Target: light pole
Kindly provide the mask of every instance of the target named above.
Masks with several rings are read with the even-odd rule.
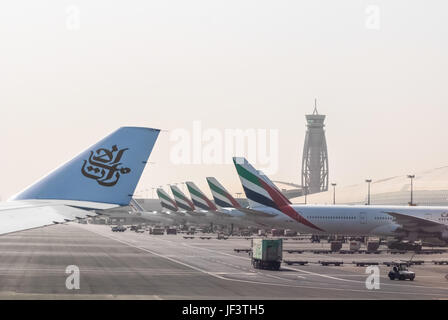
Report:
[[[371,200],[370,193],[370,184],[372,181],[372,179],[366,179],[365,182],[368,183],[368,198],[367,205],[370,205],[370,198]]]
[[[413,180],[415,177],[415,175],[407,175],[407,176],[411,181],[411,198],[409,204],[411,206],[415,205],[413,203]]]
[[[337,184],[335,183],[330,184],[333,186],[333,203],[335,206],[335,189]]]
[[[306,185],[304,188],[303,186],[305,194],[304,203],[307,204],[307,198],[308,188]]]

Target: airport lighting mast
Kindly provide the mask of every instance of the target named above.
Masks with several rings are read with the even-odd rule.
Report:
[[[307,187],[307,194],[311,194],[326,191],[328,190],[329,182],[328,157],[324,126],[325,115],[318,114],[317,107],[317,103],[315,98],[315,104],[313,114],[306,115],[307,125],[307,129],[303,151],[302,160],[302,164],[301,185]]]

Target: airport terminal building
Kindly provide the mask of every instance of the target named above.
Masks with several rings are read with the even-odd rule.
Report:
[[[420,206],[448,206],[448,166],[415,173],[415,177],[413,180],[413,204]],[[370,205],[408,205],[411,198],[411,179],[404,175],[377,180],[373,179],[370,185]],[[359,184],[343,187],[337,186],[335,192],[335,199],[336,204],[359,205],[368,203],[368,183],[364,182]],[[333,190],[331,187],[329,191],[307,195],[306,204],[333,204]],[[294,203],[305,203],[305,196],[290,199]]]

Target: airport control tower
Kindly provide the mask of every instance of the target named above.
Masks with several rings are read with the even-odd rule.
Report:
[[[309,194],[320,192],[328,190],[329,177],[328,172],[328,160],[327,147],[324,128],[325,115],[318,114],[316,100],[315,101],[315,107],[313,113],[314,114],[306,115],[307,125],[307,129],[302,157],[302,175],[301,180],[303,192]]]

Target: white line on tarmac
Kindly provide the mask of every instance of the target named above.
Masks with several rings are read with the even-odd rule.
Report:
[[[292,267],[281,267],[284,269],[294,271],[299,271],[304,273],[335,280],[356,283],[364,284],[366,282],[362,281],[346,279],[335,277],[329,274],[322,274],[304,270]],[[393,286],[400,287],[419,288],[430,289],[435,289],[448,290],[448,288],[444,287],[431,287],[414,285],[398,284],[381,283],[381,285]],[[186,244],[184,245],[193,249],[198,249],[229,256],[236,257],[241,259],[250,260],[250,258],[240,256],[232,254],[226,253],[221,252],[206,248],[202,248],[193,246]],[[157,240],[174,244],[171,240],[157,239]],[[354,276],[365,277],[362,273],[357,275],[339,275],[342,276]],[[386,277],[383,278],[387,279]]]
[[[223,277],[215,273],[210,272],[188,264],[180,261],[176,259],[159,254],[143,247],[134,245],[126,241],[118,239],[109,235],[104,234],[88,229],[86,229],[92,232],[107,238],[126,244],[129,246],[142,250],[159,257],[164,258],[173,262],[187,267],[198,271],[219,279],[229,281],[257,284],[285,287],[302,288],[318,290],[333,291],[344,291],[369,293],[388,294],[416,295],[433,296],[444,296],[443,294],[433,293],[423,293],[405,292],[383,291],[378,291],[363,289],[365,290],[342,288],[317,287],[309,286],[297,285],[293,285],[256,281],[237,279],[232,279]],[[320,276],[324,276],[323,275],[307,271],[305,273],[314,274]],[[341,279],[347,281],[358,282],[360,281]],[[422,287],[429,290],[434,288],[428,287]],[[213,250],[208,249],[200,248],[201,249],[212,251]],[[409,287],[414,287],[412,286],[406,286]]]

